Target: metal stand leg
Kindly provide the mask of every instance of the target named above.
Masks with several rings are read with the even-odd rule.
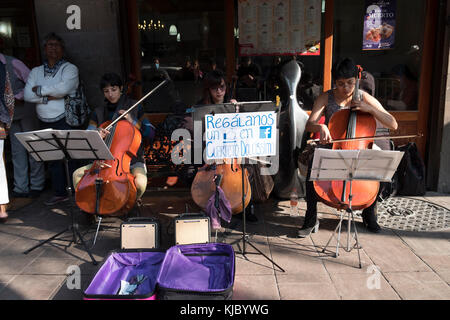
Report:
[[[100,227],[102,221],[102,217],[100,216],[99,215],[99,220],[96,231],[93,242],[91,248],[91,249],[95,246],[96,242]]]
[[[362,268],[360,254],[359,249],[361,248],[359,244],[356,226],[356,224],[354,220],[354,216],[351,204],[352,204],[352,182],[350,179],[350,192],[348,197],[349,203],[347,210],[346,208],[347,216],[347,249],[344,248],[345,251],[349,252],[356,247],[358,251],[359,266],[360,270]],[[341,211],[339,224],[335,229],[324,248],[323,247],[322,253],[324,253],[329,244],[331,240],[335,235],[337,229],[338,231],[337,239],[335,257],[337,258],[339,254],[339,246],[341,246],[340,240],[341,232],[341,228],[343,220],[343,211]],[[350,249],[351,225],[353,224],[355,239],[355,245]],[[344,188],[343,199],[345,194],[345,186]]]
[[[248,244],[252,247],[260,254],[264,257],[274,265],[280,269],[280,271],[284,272],[286,271],[282,268],[271,259],[268,257],[261,251],[252,244],[248,239],[248,235],[246,232],[246,216],[245,199],[244,178],[244,168],[242,165],[242,191],[243,219],[243,224],[242,243],[243,247],[242,254],[245,258],[246,252],[246,244]]]
[[[70,242],[76,243],[78,238],[83,246],[90,257],[94,265],[97,265],[98,263],[93,256],[86,244],[83,238],[78,229],[78,225],[74,222],[73,207],[73,198],[71,186],[71,182],[69,176],[68,163],[68,159],[64,157],[64,162],[67,181],[67,193],[70,199],[71,199],[69,207],[71,218],[71,224],[67,228],[35,246],[25,251],[24,254],[27,254],[37,248],[51,241],[56,240],[60,240],[57,237],[68,231],[72,231],[72,241]],[[69,247],[71,244],[69,242]]]
[[[354,218],[353,210],[347,208],[347,220],[348,218],[347,224],[348,228],[347,233],[347,248],[343,247],[346,252],[351,252],[353,248],[357,248],[358,252],[359,268],[362,268],[360,254],[359,250],[361,247],[359,244],[358,236],[357,232],[356,225]],[[339,255],[339,247],[343,245],[340,243],[341,232],[341,228],[344,214],[341,210],[340,220],[337,226],[322,251],[323,254],[326,250],[332,239],[337,234],[336,251],[334,256],[336,259]],[[353,247],[350,247],[350,238],[352,237],[351,232],[351,227],[353,224],[355,243]]]

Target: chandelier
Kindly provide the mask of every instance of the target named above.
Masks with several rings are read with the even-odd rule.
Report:
[[[165,26],[160,20],[150,20],[150,22],[148,24],[146,20],[144,20],[142,24],[138,23],[138,29],[141,30],[162,30],[166,27]]]

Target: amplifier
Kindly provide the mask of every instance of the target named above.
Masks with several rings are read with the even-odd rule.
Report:
[[[134,249],[152,249],[159,248],[160,242],[159,222],[151,218],[139,217],[135,218],[130,218],[125,222],[121,223],[121,231],[120,235],[121,241],[121,249],[125,249],[129,250]]]
[[[186,213],[188,214],[183,214],[176,218],[175,219],[175,244],[178,245],[189,244],[210,243],[210,218],[202,214],[194,213]]]

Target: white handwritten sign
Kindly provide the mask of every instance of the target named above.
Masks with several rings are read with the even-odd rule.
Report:
[[[271,111],[267,112],[237,113],[230,113],[211,115],[206,115],[205,120],[206,160],[266,156],[272,156],[276,155],[276,141],[277,127],[276,122],[277,118],[275,112]]]

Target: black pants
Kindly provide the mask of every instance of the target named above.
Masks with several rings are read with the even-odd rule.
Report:
[[[63,161],[57,160],[59,161],[51,161],[48,163],[48,167],[50,174],[51,181],[53,193],[54,196],[66,196],[67,194],[66,185],[67,187],[67,179],[66,175],[65,168]],[[72,129],[66,122],[64,117],[56,122],[48,123],[40,121],[40,125],[41,129],[47,129],[49,128],[57,130],[68,130]],[[77,160],[71,160],[68,162],[69,176],[69,181],[72,181],[72,174],[79,164]]]
[[[312,227],[315,225],[317,218],[317,207],[318,197],[316,193],[314,188],[313,181],[309,181],[311,172],[312,160],[309,165],[307,177],[306,182],[306,199],[307,207],[303,227],[308,228]],[[364,217],[366,217],[371,220],[374,219],[376,223],[376,215],[375,213],[377,205],[377,200],[375,200],[373,204],[363,210],[362,215]]]

